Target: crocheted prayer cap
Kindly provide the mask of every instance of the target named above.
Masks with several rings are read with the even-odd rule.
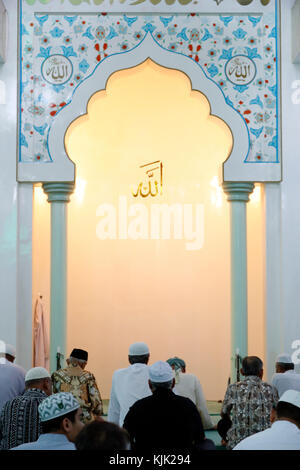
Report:
[[[78,409],[80,407],[79,403],[70,392],[60,392],[55,394],[51,395],[41,402],[38,408],[39,413],[41,422],[52,420],[56,418],[67,414],[73,411]]]
[[[149,354],[149,348],[146,343],[142,342],[138,342],[131,344],[129,348],[129,355],[132,356],[137,356]]]
[[[151,382],[158,383],[168,382],[172,380],[174,378],[174,374],[172,369],[168,363],[164,361],[158,361],[149,367],[149,378]]]

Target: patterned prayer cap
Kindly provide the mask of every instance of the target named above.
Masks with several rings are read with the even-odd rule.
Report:
[[[166,361],[171,367],[174,366],[175,370],[177,370],[185,367],[186,366],[185,361],[175,356],[174,358],[170,358]]]
[[[48,421],[67,414],[73,411],[78,409],[81,405],[79,403],[70,392],[61,392],[52,395],[48,397],[42,401],[38,408],[39,413],[41,422]]]

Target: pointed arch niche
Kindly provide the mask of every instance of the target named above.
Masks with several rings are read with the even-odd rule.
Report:
[[[63,108],[54,122],[49,135],[49,151],[57,159],[71,159],[76,166],[76,189],[69,206],[68,225],[68,277],[67,352],[73,347],[88,349],[90,353],[89,367],[96,375],[104,398],[109,398],[112,370],[127,366],[127,352],[129,344],[135,341],[147,341],[151,350],[151,362],[177,355],[186,359],[188,372],[195,373],[201,380],[208,399],[221,399],[230,371],[228,360],[230,353],[230,227],[229,206],[220,185],[223,161],[243,161],[248,152],[249,142],[246,127],[240,115],[227,104],[221,90],[209,79],[195,62],[184,56],[163,50],[148,33],[142,44],[134,50],[106,58],[96,70],[75,92],[71,103]],[[253,339],[249,343],[250,352],[263,355],[263,339],[253,332],[263,320],[260,269],[257,265],[248,267],[250,280],[255,294],[249,305],[249,334]],[[153,162],[162,162],[162,194],[133,197],[141,177],[141,166]],[[157,232],[151,217],[152,205],[178,205],[173,209],[182,222],[181,226],[171,218],[170,230]],[[259,250],[260,236],[257,227],[261,222],[260,205],[253,203],[250,212],[251,223],[248,250]],[[36,220],[43,218],[43,206],[37,203],[35,213]],[[192,214],[192,225],[188,225],[188,215]],[[35,288],[38,292],[39,281],[37,274]],[[34,257],[40,261],[43,254]],[[217,374],[210,373],[217,368]]]

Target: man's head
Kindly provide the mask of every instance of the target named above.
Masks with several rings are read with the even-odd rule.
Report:
[[[86,450],[90,451],[94,450],[98,451],[107,452],[120,451],[129,449],[130,443],[129,435],[125,429],[121,428],[114,423],[102,421],[94,421],[84,426],[76,438],[75,443],[77,450]]]
[[[260,378],[264,377],[263,376],[263,363],[260,358],[259,358],[255,356],[246,356],[242,361],[242,363],[241,374],[245,376],[256,376]]]
[[[294,363],[293,363],[290,355],[285,353],[283,354],[278,355],[276,360],[275,369],[276,369],[276,373],[283,373],[289,370],[293,370],[294,368]]]
[[[149,348],[146,343],[142,342],[138,342],[131,344],[129,348],[128,359],[130,364],[132,365],[136,363],[140,363],[147,364],[149,360],[150,355]]]
[[[277,407],[272,411],[271,420],[273,422],[277,420],[284,420],[289,421],[295,424],[300,428],[300,392],[293,390],[289,390],[284,392],[277,403]]]
[[[169,358],[166,362],[171,366],[173,370],[177,371],[177,370],[181,371],[185,373],[186,371],[186,364],[184,360],[179,358],[175,356],[174,358]]]
[[[79,366],[83,369],[86,367],[88,359],[88,352],[84,350],[75,348],[71,353],[69,358],[67,360],[67,364],[70,365],[75,366]]]
[[[61,392],[50,396],[41,402],[38,409],[42,425],[43,433],[65,434],[69,441],[73,442],[84,425],[81,420],[82,416],[82,411],[78,402],[71,393],[65,392]]]
[[[15,359],[16,355],[16,349],[11,345],[6,343],[2,343],[4,344],[4,351],[2,348],[0,351],[0,357],[4,357],[6,359],[10,362],[13,363]]]
[[[51,377],[49,373],[45,368],[41,367],[36,367],[31,369],[26,373],[25,378],[25,386],[27,390],[32,388],[39,389],[43,391],[49,396],[52,394],[52,384]]]
[[[153,392],[159,389],[167,389],[171,390],[175,384],[175,380],[173,371],[171,367],[167,362],[163,361],[158,361],[149,367],[149,386],[152,392]]]

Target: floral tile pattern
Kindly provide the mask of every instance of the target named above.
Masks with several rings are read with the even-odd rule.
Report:
[[[71,100],[75,88],[95,70],[107,56],[121,52],[125,53],[140,43],[147,34],[151,34],[158,44],[174,53],[174,64],[176,64],[176,53],[184,54],[199,65],[208,77],[214,81],[223,91],[226,102],[238,110],[248,127],[250,142],[250,151],[245,163],[278,162],[277,82],[276,25],[275,12],[259,16],[236,15],[232,16],[189,14],[175,14],[171,16],[150,15],[100,14],[65,15],[61,14],[34,14],[24,11],[22,17],[21,34],[22,60],[21,79],[20,160],[24,162],[47,162],[51,160],[47,147],[47,136],[55,115]],[[230,78],[229,65],[235,61],[238,57],[244,64],[235,77],[243,77],[243,71],[251,70],[252,78],[250,83],[240,84]],[[45,61],[60,64],[60,72],[53,75],[52,84],[47,74],[51,68],[45,66]],[[64,71],[69,63],[69,75],[65,76]]]

